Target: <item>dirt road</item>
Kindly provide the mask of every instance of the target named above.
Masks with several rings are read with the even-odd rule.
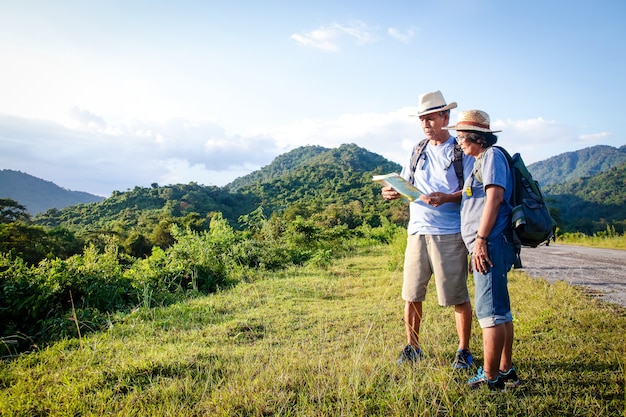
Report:
[[[601,292],[600,299],[626,307],[626,250],[621,250],[594,248],[554,244],[547,246],[541,246],[537,248],[522,248],[521,256],[524,270],[531,277],[542,277],[552,283],[559,280],[563,280],[571,284],[585,286],[594,291]]]

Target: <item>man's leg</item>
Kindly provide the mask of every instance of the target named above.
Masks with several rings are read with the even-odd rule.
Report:
[[[455,316],[456,328],[459,339],[459,344],[458,349],[460,350],[469,349],[470,340],[471,334],[472,314],[471,303],[467,301],[466,303],[455,305]]]
[[[427,245],[425,236],[421,235],[409,235],[407,239],[407,244],[405,254],[402,293],[402,297],[405,301],[404,316],[407,343],[396,363],[401,364],[409,362],[415,362],[422,359],[422,353],[419,347],[419,334],[422,317],[422,303],[425,298],[428,283],[432,274],[428,258]]]
[[[456,329],[459,340],[458,350],[469,349],[471,332],[472,310],[467,286],[468,266],[467,251],[460,234],[429,236],[430,244],[428,248],[431,260],[433,266],[439,305],[444,306],[455,306],[455,319]]]
[[[419,349],[419,335],[420,327],[422,316],[422,302],[413,302],[407,301],[405,304],[404,318],[405,322],[407,339],[407,344],[412,345],[415,349]]]
[[[430,265],[427,247],[426,236],[422,235],[410,235],[407,240],[407,244],[405,254],[403,278],[402,297],[405,301],[404,316],[407,340],[407,344],[419,349],[419,338],[420,326],[422,318],[422,303],[425,298],[428,285],[432,272]]]

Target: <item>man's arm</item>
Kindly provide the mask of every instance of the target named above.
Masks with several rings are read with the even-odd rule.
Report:
[[[426,203],[437,207],[443,204],[448,203],[457,203],[457,204],[461,202],[462,191],[458,191],[453,193],[434,192],[426,196]]]

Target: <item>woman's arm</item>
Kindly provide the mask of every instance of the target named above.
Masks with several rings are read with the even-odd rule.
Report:
[[[487,273],[487,267],[493,265],[488,255],[486,238],[488,237],[496,221],[500,206],[504,200],[504,188],[496,185],[488,185],[486,189],[485,203],[479,226],[472,256],[472,265],[474,270],[483,273]]]

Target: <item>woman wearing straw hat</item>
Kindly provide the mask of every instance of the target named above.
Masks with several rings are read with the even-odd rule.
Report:
[[[442,128],[457,131],[457,139],[465,154],[475,156],[475,164],[471,176],[465,180],[461,204],[461,230],[464,241],[471,256],[471,268],[473,272],[475,284],[475,310],[483,334],[484,363],[476,375],[467,382],[470,387],[475,388],[485,385],[494,390],[504,390],[505,385],[517,385],[519,381],[512,363],[513,326],[507,282],[507,274],[515,259],[511,225],[511,208],[508,203],[513,189],[512,175],[505,155],[493,145],[497,142],[497,131],[491,130],[489,115],[481,110],[470,110],[459,113],[459,119],[456,125]]]

